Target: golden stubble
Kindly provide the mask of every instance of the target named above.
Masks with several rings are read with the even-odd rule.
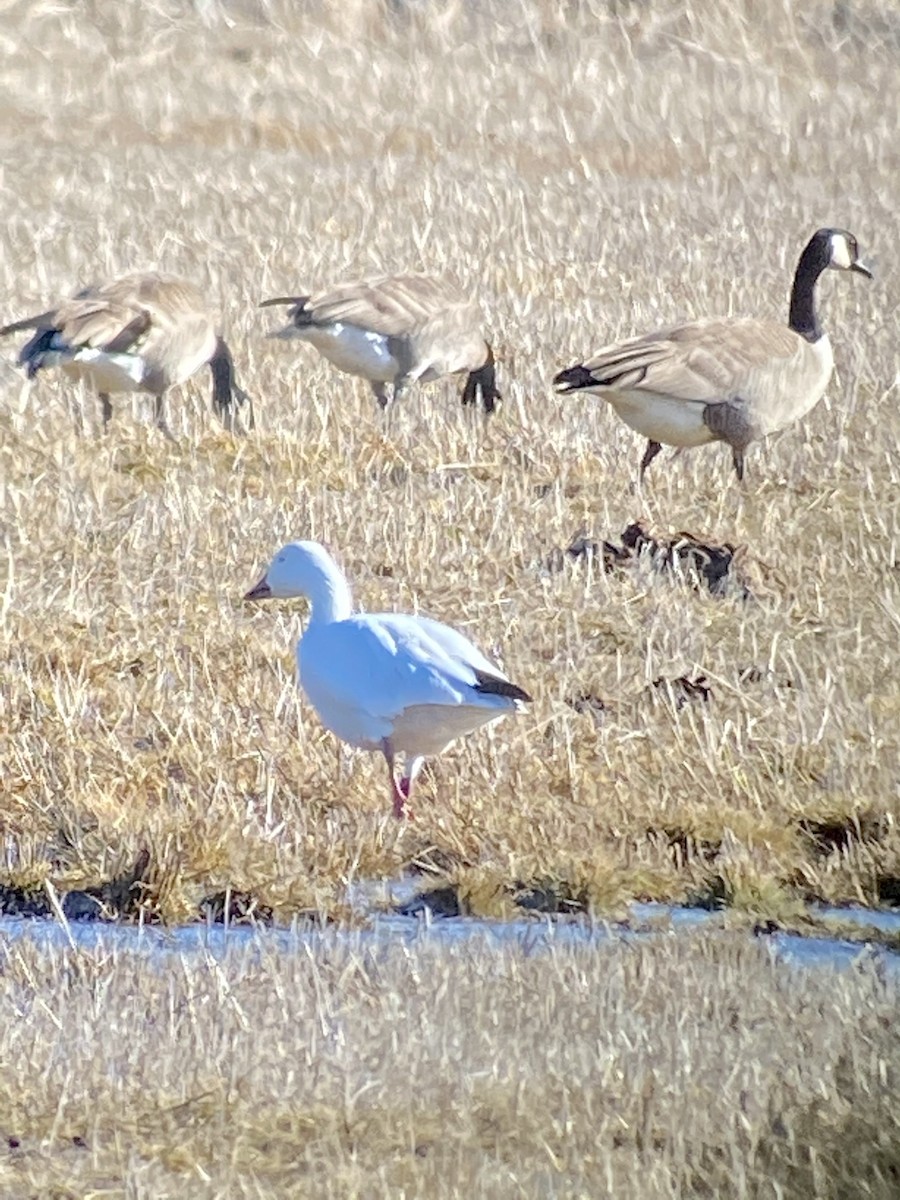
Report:
[[[88,885],[151,850],[144,905],[168,921],[192,915],[202,897],[230,884],[288,915],[313,905],[338,914],[349,879],[390,876],[419,861],[439,866],[477,911],[493,911],[528,881],[548,881],[603,912],[629,897],[723,897],[752,911],[790,913],[797,898],[889,899],[898,863],[897,285],[887,251],[898,241],[895,22],[890,5],[868,4],[837,16],[826,4],[696,5],[672,14],[635,4],[559,6],[530,2],[506,8],[341,6],[341,12],[276,3],[110,6],[8,5],[3,37],[12,47],[0,112],[6,162],[3,315],[13,319],[94,278],[153,265],[196,279],[220,305],[242,385],[257,399],[258,431],[241,440],[218,430],[201,380],[170,401],[179,446],[166,445],[148,424],[149,401],[118,399],[111,432],[100,438],[97,400],[48,377],[31,386],[0,363],[0,769],[9,880]],[[321,538],[337,553],[366,609],[422,609],[467,631],[536,697],[531,713],[457,745],[424,777],[409,827],[390,822],[382,763],[341,753],[293,688],[292,648],[304,613],[296,606],[246,607],[240,597],[280,543],[295,536]],[[828,274],[820,290],[839,365],[827,397],[804,424],[751,451],[743,489],[719,446],[656,461],[643,495],[634,489],[641,444],[598,400],[552,394],[552,373],[615,337],[694,314],[784,315],[793,262],[810,230],[823,222],[849,226],[882,265],[873,284]],[[383,421],[363,384],[338,374],[307,348],[267,343],[259,299],[365,272],[409,268],[451,272],[481,296],[507,403],[493,422],[462,411],[450,384],[414,391]],[[758,601],[720,600],[642,565],[608,577],[577,562],[548,572],[546,556],[582,531],[613,540],[637,517],[666,534],[683,530],[742,547]],[[663,683],[705,676],[708,701]]]

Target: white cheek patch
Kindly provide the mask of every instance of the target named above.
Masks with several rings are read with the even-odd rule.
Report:
[[[842,234],[835,233],[831,236],[830,259],[830,264],[834,267],[841,269],[850,269],[853,260],[851,255],[846,237]]]

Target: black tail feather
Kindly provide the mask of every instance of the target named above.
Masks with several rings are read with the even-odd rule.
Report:
[[[304,306],[310,298],[309,294],[302,296],[295,296],[273,297],[260,302],[259,307],[286,306]]]
[[[292,322],[299,327],[312,324],[312,316],[305,306],[311,298],[308,294],[303,296],[290,296],[270,298],[260,303],[259,307],[286,306],[290,307],[289,317]]]
[[[19,365],[26,367],[26,375],[28,379],[33,379],[44,364],[44,354],[54,349],[53,343],[58,331],[54,329],[41,329],[22,347],[18,359]]]
[[[598,381],[589,369],[582,364],[577,364],[558,373],[554,378],[553,383],[563,394],[588,387],[596,386]]]
[[[483,694],[489,694],[501,696],[527,703],[532,701],[530,695],[516,685],[507,680],[476,669],[474,673],[476,678],[475,690]]]

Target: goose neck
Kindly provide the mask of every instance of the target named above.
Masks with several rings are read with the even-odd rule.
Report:
[[[352,614],[353,608],[351,592],[346,580],[335,566],[332,570],[323,570],[312,583],[308,592],[311,607],[310,624],[326,624],[344,620]]]
[[[819,248],[814,241],[807,245],[800,257],[795,274],[791,295],[789,321],[789,327],[809,342],[816,342],[823,336],[823,330],[818,318],[815,301],[815,289],[820,275],[827,265],[819,252]]]

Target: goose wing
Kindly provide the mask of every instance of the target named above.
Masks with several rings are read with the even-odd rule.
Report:
[[[406,710],[418,706],[502,706],[513,707],[513,700],[527,698],[461,635],[435,622],[401,614],[359,614],[346,620],[307,629],[298,651],[301,683],[327,723],[328,712],[357,712],[367,722],[389,722]]]
[[[109,353],[126,352],[145,336],[151,326],[151,317],[147,311],[119,303],[111,304],[102,298],[82,294],[45,313],[15,322],[0,329],[0,335],[31,329],[36,331],[32,340],[22,351],[22,362],[29,358],[31,349],[50,349],[50,344],[44,345],[50,335],[54,349],[66,348],[73,351],[84,348],[98,349]]]
[[[560,372],[553,380],[561,392],[589,389],[618,392],[645,392],[705,405],[727,401],[752,389],[761,374],[783,367],[803,354],[803,340],[786,325],[757,319],[716,319],[686,324],[631,339],[605,347],[587,361]]]
[[[26,329],[37,330],[32,342],[46,341],[46,335],[56,335],[54,348],[95,349],[108,353],[127,353],[142,344],[153,327],[166,330],[192,316],[206,328],[209,323],[200,294],[193,286],[182,281],[153,273],[143,273],[123,277],[106,284],[87,288],[47,312],[0,328],[0,335]],[[30,344],[22,350],[23,361],[27,357]]]
[[[311,296],[286,297],[265,301],[263,305],[288,304],[294,306],[290,316],[296,324],[327,325],[347,323],[387,337],[400,337],[415,333],[437,314],[452,306],[464,303],[464,299],[448,281],[425,275],[407,274],[345,283]]]
[[[450,659],[470,671],[475,678],[475,690],[482,695],[494,694],[529,703],[532,699],[525,691],[509,681],[505,674],[468,639],[456,630],[431,618],[420,616],[415,619],[432,640],[440,646]]]

